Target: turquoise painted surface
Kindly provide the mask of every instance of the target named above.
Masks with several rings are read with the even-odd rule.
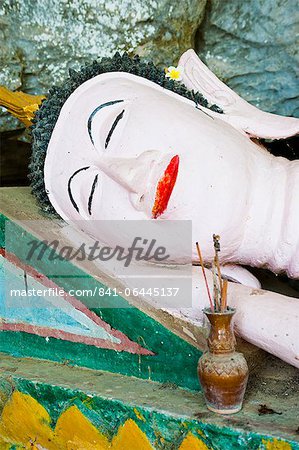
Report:
[[[115,337],[77,308],[67,301],[64,297],[57,295],[23,295],[27,292],[38,291],[44,292],[45,286],[31,276],[27,272],[25,284],[24,277],[24,271],[16,267],[0,255],[0,317],[8,323],[21,323],[53,330],[61,330],[79,336],[86,336],[90,338],[108,339],[114,343],[119,343],[121,340]],[[15,295],[9,295],[10,291],[20,291]]]
[[[0,257],[0,317],[8,320],[12,322],[22,322],[38,326],[53,327],[58,328],[63,325],[69,331],[79,331],[83,333],[89,330],[60,308],[56,308],[50,303],[50,299],[46,297],[33,295],[24,297],[22,296],[14,297],[6,301],[6,290],[12,288],[16,290],[24,290],[24,281],[14,273],[10,271],[9,263],[5,262],[4,258]],[[44,289],[43,285],[36,283],[36,289]]]

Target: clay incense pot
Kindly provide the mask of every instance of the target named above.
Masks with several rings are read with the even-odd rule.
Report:
[[[207,408],[214,412],[222,414],[230,414],[235,413],[241,410],[244,395],[248,378],[248,368],[244,355],[235,351],[235,337],[232,328],[232,319],[235,312],[234,308],[228,308],[223,312],[212,312],[210,308],[206,308],[203,310],[211,325],[210,333],[207,341],[209,350],[200,357],[198,365],[198,374],[206,402]]]

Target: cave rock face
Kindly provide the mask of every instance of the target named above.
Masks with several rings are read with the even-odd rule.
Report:
[[[94,0],[87,2],[83,0],[55,0],[48,2],[29,0],[3,0],[0,4],[0,83],[11,89],[20,89],[31,94],[46,94],[51,85],[60,83],[64,80],[69,67],[77,68],[81,63],[105,56],[110,56],[118,50],[137,53],[154,60],[156,64],[168,65],[178,60],[183,51],[193,46],[193,36],[204,16],[206,0],[190,0],[176,3],[171,0],[136,0],[132,2],[128,0]],[[17,128],[18,121],[9,117],[4,111],[0,112],[0,131]]]
[[[225,0],[211,0],[207,5],[206,17],[197,33],[196,44],[198,54],[215,74],[246,100],[264,110],[282,115],[299,117],[298,100],[299,91],[296,76],[298,69],[298,25],[297,2],[293,0],[253,0],[247,1]]]

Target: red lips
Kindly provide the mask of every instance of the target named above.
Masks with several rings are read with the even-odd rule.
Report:
[[[152,209],[152,218],[156,219],[166,210],[171,195],[177,178],[179,163],[179,156],[175,155],[171,160],[166,169],[163,175],[158,182],[157,187],[155,198],[154,205]]]

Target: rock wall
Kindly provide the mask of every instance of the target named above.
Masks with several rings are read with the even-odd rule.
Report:
[[[76,68],[83,63],[99,57],[112,55],[116,50],[133,52],[153,59],[157,64],[166,65],[176,62],[183,51],[194,46],[194,36],[197,29],[195,47],[200,56],[219,77],[244,98],[262,109],[279,114],[299,116],[298,97],[299,88],[296,73],[298,69],[298,27],[297,0],[187,0],[183,3],[170,0],[16,0],[1,0],[0,5],[0,83],[12,89],[19,89],[32,94],[45,94],[51,85],[61,83],[70,67]],[[10,117],[0,107],[0,131],[12,130],[21,126],[17,120]]]
[[[298,50],[298,35],[299,23],[298,4],[297,0],[208,0],[205,19],[199,29],[196,38],[196,50],[212,71],[227,84],[245,99],[264,110],[279,114],[299,117],[299,106],[298,99],[299,95],[298,70],[299,55]]]
[[[0,83],[12,89],[19,89],[32,94],[45,94],[51,85],[60,83],[65,77],[69,67],[76,67],[85,62],[104,56],[110,56],[118,50],[132,52],[151,58],[157,63],[167,65],[178,60],[181,53],[192,46],[195,32],[204,16],[206,0],[189,0],[179,3],[168,0],[52,0],[1,0],[0,5]],[[2,112],[0,119],[0,131],[15,128],[19,123]]]

